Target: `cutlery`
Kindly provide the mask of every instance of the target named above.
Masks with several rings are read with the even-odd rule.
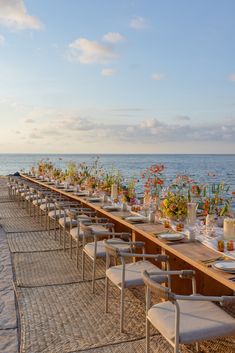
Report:
[[[210,258],[205,260],[201,260],[201,262],[203,262],[205,264],[209,264],[215,262],[216,261],[223,260],[226,258],[223,256],[218,256],[220,257]]]

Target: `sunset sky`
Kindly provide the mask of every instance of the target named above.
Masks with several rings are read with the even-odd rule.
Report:
[[[235,0],[229,0],[70,0],[0,0],[0,153],[14,152],[83,153],[235,153]]]

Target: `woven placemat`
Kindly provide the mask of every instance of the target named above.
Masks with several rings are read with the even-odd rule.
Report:
[[[73,259],[70,259],[69,254],[62,251],[49,251],[47,252],[21,253],[15,253],[13,256],[13,262],[17,286],[30,287],[54,285],[78,282],[82,282],[81,263],[77,270],[75,255]],[[105,262],[97,258],[96,278],[103,278],[105,274]],[[92,262],[87,258],[85,269],[85,281],[91,281],[92,266]]]
[[[32,232],[26,232],[8,233],[7,236],[8,243],[10,250],[12,253],[21,252],[41,252],[45,251],[62,249],[62,245],[60,245],[58,241],[54,239],[54,233],[49,236],[47,231],[36,231]]]
[[[21,317],[21,353],[54,352],[61,352],[65,353],[94,347],[98,347],[109,344],[120,343],[139,338],[144,336],[145,309],[144,304],[139,301],[132,293],[126,290],[125,303],[125,315],[126,313],[125,328],[127,333],[120,334],[119,329],[119,321],[120,291],[116,288],[110,287],[110,304],[111,312],[107,314],[104,313],[104,280],[98,280],[96,284],[96,293],[92,295],[90,283],[83,282],[83,283],[60,286],[56,286],[29,288],[22,288],[17,291],[19,309]]]

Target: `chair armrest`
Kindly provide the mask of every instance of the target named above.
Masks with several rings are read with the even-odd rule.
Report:
[[[157,261],[161,261],[165,262],[168,261],[168,256],[159,254],[151,254],[133,253],[128,253],[120,251],[120,256],[123,257],[137,257],[146,258],[155,259]],[[159,272],[151,272],[151,276],[154,275],[165,275],[169,273],[171,271],[161,271]],[[129,244],[129,242],[125,243],[128,244]]]
[[[195,274],[195,271],[191,270],[185,270],[177,271],[172,270],[172,271],[151,272],[149,275],[150,277],[154,275],[167,275],[171,276],[173,275],[177,275],[181,278],[187,278],[191,279]]]
[[[196,301],[205,301],[220,302],[222,306],[231,306],[235,305],[235,296],[213,296],[195,295],[180,295],[174,294],[174,298],[177,300]]]

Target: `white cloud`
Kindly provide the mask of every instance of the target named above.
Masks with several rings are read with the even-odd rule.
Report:
[[[3,35],[0,35],[0,46],[3,46],[5,42],[5,39]]]
[[[175,119],[180,122],[186,122],[191,120],[189,116],[184,115],[180,115],[175,118]]]
[[[28,124],[29,123],[30,124],[35,122],[32,118],[28,118],[23,121]]]
[[[152,128],[158,127],[160,124],[157,119],[147,119],[149,120],[145,120],[140,123],[139,126],[141,129]]]
[[[165,74],[163,73],[156,73],[152,74],[151,78],[154,80],[159,81],[163,80],[164,78],[165,80]]]
[[[114,69],[110,68],[104,68],[101,72],[102,75],[105,76],[113,76],[118,72]]]
[[[137,16],[132,19],[131,20],[129,24],[129,28],[130,27],[136,30],[139,30],[147,28],[148,26],[146,19],[145,19],[142,17]]]
[[[23,29],[39,29],[42,27],[42,23],[35,17],[28,14],[23,0],[0,0],[0,24],[12,29],[18,30]]]
[[[103,40],[110,43],[115,43],[122,42],[126,39],[119,33],[117,32],[109,32],[103,36]]]
[[[111,46],[94,41],[89,40],[85,38],[80,38],[69,44],[69,58],[73,60],[78,60],[80,63],[85,64],[99,63],[102,64],[109,62],[118,58],[119,55],[117,54]]]
[[[235,73],[232,73],[228,78],[228,80],[233,81],[235,81]]]

